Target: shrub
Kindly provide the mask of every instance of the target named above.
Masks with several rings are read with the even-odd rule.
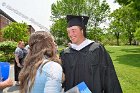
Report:
[[[0,59],[0,61],[10,61],[13,60],[14,56],[13,54],[15,49],[16,49],[16,46],[17,46],[17,42],[14,42],[14,41],[4,41],[4,42],[0,42],[0,51],[3,51],[1,52],[2,53],[1,56],[2,59]],[[3,53],[2,53],[3,52]]]
[[[6,57],[5,55],[4,57],[4,54],[1,50],[0,53],[0,62],[5,62],[7,60]]]

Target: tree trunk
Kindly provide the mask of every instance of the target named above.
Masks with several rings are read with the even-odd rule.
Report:
[[[119,46],[119,38],[117,38],[117,46]]]
[[[132,38],[130,36],[129,41],[129,45],[132,45]]]
[[[117,41],[117,46],[119,46],[119,39],[120,33],[119,32],[115,32],[116,37]]]

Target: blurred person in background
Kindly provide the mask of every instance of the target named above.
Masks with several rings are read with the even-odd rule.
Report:
[[[18,44],[18,45],[14,53],[15,55],[15,60],[14,64],[16,65],[14,65],[15,77],[16,85],[17,85],[21,84],[19,82],[18,75],[19,77],[19,71],[20,73],[22,66],[23,68],[23,61],[27,53],[28,52],[24,49],[25,45],[23,41],[19,41]]]

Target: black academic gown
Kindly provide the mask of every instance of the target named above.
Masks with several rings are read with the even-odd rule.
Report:
[[[62,61],[62,65],[65,76],[65,80],[66,79],[63,85],[63,86],[65,90],[66,91],[70,89],[78,84],[83,81],[87,84],[88,88],[93,92],[91,93],[122,93],[121,87],[116,74],[112,61],[109,55],[103,46],[97,43],[92,43],[90,44],[79,51],[75,50],[76,49],[69,48],[65,49],[62,53],[61,51],[60,57]]]

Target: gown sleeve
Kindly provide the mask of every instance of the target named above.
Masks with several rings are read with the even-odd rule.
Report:
[[[64,49],[60,54],[60,58],[62,62],[62,67],[64,75],[65,74],[65,70],[64,66],[65,68],[64,56]],[[62,84],[63,89],[65,86],[66,81],[65,80]]]
[[[101,72],[102,82],[103,90],[104,92],[102,93],[122,93],[122,90],[118,79],[116,74],[115,69],[113,65],[113,63],[110,56],[106,50],[103,46],[101,46],[100,53],[101,61],[100,59],[101,63]]]

